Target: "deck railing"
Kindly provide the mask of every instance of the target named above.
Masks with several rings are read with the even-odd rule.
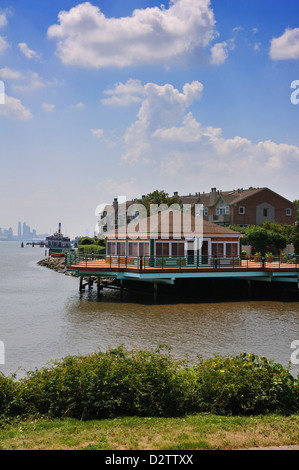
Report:
[[[181,269],[187,268],[200,269],[204,267],[208,267],[216,269],[231,268],[259,269],[272,267],[276,269],[299,269],[299,255],[293,255],[286,258],[279,256],[264,257],[250,256],[249,257],[237,256],[228,257],[203,255],[195,253],[191,255],[168,257],[170,256],[145,256],[141,257],[121,255],[112,255],[72,252],[69,252],[66,256],[66,262],[67,266],[80,265],[87,268],[92,266],[101,265],[106,268],[118,268],[133,267],[144,270],[152,268],[166,269],[170,271],[170,268]]]

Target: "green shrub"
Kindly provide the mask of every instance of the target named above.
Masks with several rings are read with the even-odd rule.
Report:
[[[272,412],[294,413],[298,412],[299,398],[299,384],[290,373],[279,364],[272,362],[263,357],[259,357],[253,354],[242,354],[236,357],[215,357],[202,362],[194,368],[197,375],[197,395],[201,410],[222,414],[245,415]]]
[[[98,254],[105,254],[105,247],[97,245],[80,245],[78,248],[79,253]]]
[[[0,373],[0,419],[8,417],[11,415],[13,402],[16,395],[17,386],[12,377],[6,377]]]
[[[53,363],[48,367],[28,372],[26,377],[15,383],[10,379],[0,378],[0,416],[31,415],[48,415],[54,417],[66,416],[79,419],[96,419],[124,415],[155,416],[173,416],[202,411],[220,414],[249,415],[276,412],[287,414],[298,412],[299,394],[298,380],[279,364],[274,363],[263,357],[243,354],[235,357],[215,357],[205,360],[199,359],[198,363],[191,367],[184,361],[176,361],[170,357],[170,351],[160,347],[154,351],[126,350],[121,347],[104,352],[98,352],[85,356],[69,356]]]

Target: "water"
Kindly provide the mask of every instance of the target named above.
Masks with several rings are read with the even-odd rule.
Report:
[[[215,353],[222,354],[238,354],[243,351],[265,356],[287,366],[293,351],[291,347],[291,342],[299,338],[299,302],[265,301],[171,303],[164,299],[162,303],[153,305],[151,297],[136,297],[133,293],[120,302],[119,291],[105,289],[101,300],[97,300],[96,289],[88,290],[81,296],[78,290],[79,280],[37,265],[37,261],[44,258],[44,248],[27,246],[22,249],[19,242],[0,242],[0,339],[5,345],[5,364],[0,366],[0,370],[6,375],[17,372],[17,376],[25,375],[26,371],[46,365],[48,361],[71,354],[84,354],[119,346],[123,344],[129,348],[153,348],[163,343],[172,348],[171,354],[176,358],[189,358],[191,363],[197,356],[210,357]],[[299,365],[291,365],[291,373],[296,376],[299,371]]]

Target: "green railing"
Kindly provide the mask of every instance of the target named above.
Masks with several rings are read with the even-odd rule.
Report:
[[[264,257],[252,256],[246,258],[237,256],[227,257],[218,257],[199,254],[195,252],[191,255],[168,257],[170,256],[149,256],[141,257],[121,255],[113,255],[73,252],[68,252],[66,261],[67,265],[77,265],[80,263],[87,268],[92,266],[92,261],[102,262],[105,267],[116,268],[133,267],[144,270],[151,268],[170,269],[171,267],[177,269],[210,267],[216,269],[226,268],[228,267],[233,269],[240,267],[251,269],[258,268],[258,269],[271,267],[281,269],[285,268],[299,270],[299,255],[293,255],[286,258],[279,256]]]

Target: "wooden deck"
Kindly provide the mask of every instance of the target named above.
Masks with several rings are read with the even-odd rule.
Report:
[[[124,272],[147,273],[181,273],[200,272],[204,273],[213,272],[246,272],[255,271],[289,273],[299,272],[299,264],[293,264],[281,263],[277,261],[269,262],[265,262],[263,267],[261,262],[243,260],[240,265],[227,266],[219,265],[217,267],[205,265],[193,266],[195,265],[185,266],[163,266],[158,267],[142,266],[142,270],[139,265],[126,265],[119,263],[115,263],[113,264],[106,260],[83,260],[72,263],[66,265],[67,270],[90,273],[88,272],[104,272],[108,274],[110,272]]]

